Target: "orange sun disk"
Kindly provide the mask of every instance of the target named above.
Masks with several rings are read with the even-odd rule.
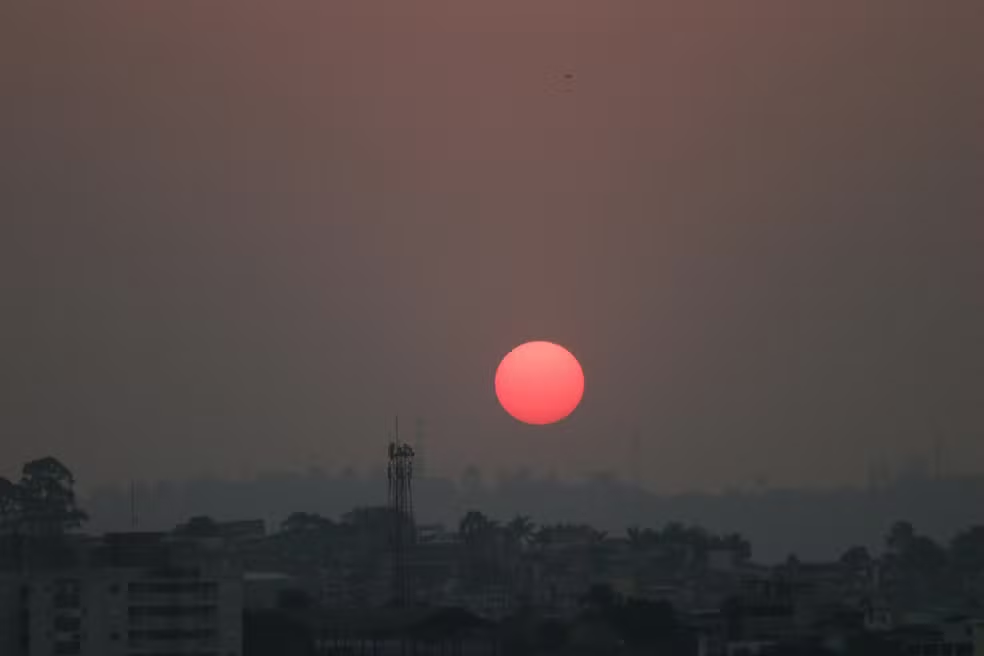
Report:
[[[520,345],[507,354],[498,367],[495,378],[495,390],[500,403],[509,414],[519,421],[534,425],[544,425],[558,422],[571,414],[581,401],[584,389],[584,375],[579,362],[568,350],[554,343],[543,341],[533,341]]]

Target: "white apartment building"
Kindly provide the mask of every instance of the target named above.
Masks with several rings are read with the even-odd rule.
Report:
[[[95,550],[90,561],[68,569],[37,570],[0,579],[0,654],[22,656],[242,656],[243,580],[238,569],[211,556],[203,545],[175,544],[161,534],[134,534],[107,538],[110,549]]]

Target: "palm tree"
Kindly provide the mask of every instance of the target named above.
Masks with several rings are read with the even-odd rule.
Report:
[[[477,511],[470,511],[460,520],[458,533],[462,540],[467,543],[472,543],[484,537],[495,528],[496,524],[481,512]]]
[[[551,544],[555,541],[555,531],[553,527],[547,526],[540,526],[533,534],[531,540],[532,544],[536,545],[540,549],[544,548]]]
[[[535,525],[529,516],[523,515],[516,515],[506,526],[506,531],[515,543],[522,547],[528,544],[531,540],[535,529]]]
[[[503,567],[509,585],[515,595],[519,583],[522,579],[522,553],[528,546],[532,540],[535,525],[527,515],[517,515],[504,527],[504,538],[505,536]]]
[[[470,569],[475,577],[482,580],[495,580],[499,578],[501,566],[500,544],[502,532],[497,522],[491,520],[481,512],[469,510],[459,523],[459,537],[466,546],[465,555]]]

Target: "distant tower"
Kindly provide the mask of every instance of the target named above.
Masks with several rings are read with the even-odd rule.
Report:
[[[409,605],[411,593],[407,564],[408,552],[415,540],[412,487],[414,450],[410,445],[401,443],[399,435],[399,422],[397,417],[395,424],[395,435],[388,448],[388,463],[387,470],[389,506],[393,516],[393,537],[392,542],[394,562],[394,594],[396,603],[403,607]]]

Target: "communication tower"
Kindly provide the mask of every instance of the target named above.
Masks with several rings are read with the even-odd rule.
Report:
[[[412,598],[407,563],[408,553],[415,541],[415,531],[412,486],[414,450],[409,444],[401,443],[399,435],[399,421],[397,417],[395,424],[395,435],[388,448],[387,478],[388,482],[388,500],[393,519],[392,548],[393,546],[395,599],[398,605],[407,606]]]

